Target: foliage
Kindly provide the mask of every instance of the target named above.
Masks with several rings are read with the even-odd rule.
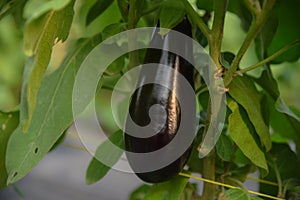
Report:
[[[0,2],[0,28],[0,43],[1,47],[0,66],[0,111],[0,189],[19,180],[29,173],[50,150],[68,128],[75,121],[72,111],[72,95],[75,78],[81,64],[89,53],[102,41],[121,31],[137,27],[154,26],[158,19],[163,27],[171,29],[179,23],[184,15],[188,16],[193,26],[193,38],[209,49],[209,53],[219,70],[216,75],[223,76],[227,93],[227,112],[225,127],[215,149],[206,159],[199,159],[197,148],[206,129],[200,128],[190,159],[186,167],[187,173],[201,173],[204,178],[217,180],[241,187],[248,174],[258,170],[262,178],[278,183],[277,187],[260,184],[260,191],[283,198],[298,199],[300,184],[299,168],[300,164],[300,110],[285,103],[286,97],[282,95],[280,89],[285,83],[284,75],[293,69],[285,68],[280,72],[276,68],[292,62],[299,66],[300,48],[300,23],[299,0],[243,0],[220,1],[198,0],[192,3],[186,0],[93,0],[89,1],[79,0],[22,0],[18,1],[6,0]],[[225,191],[223,187],[217,187],[206,183],[201,198],[194,186],[185,178],[178,176],[168,182],[142,186],[132,193],[130,199],[202,199],[209,200],[216,199],[260,199],[249,195],[245,189],[229,189]],[[143,51],[136,51],[125,55],[116,60],[108,69],[99,84],[99,90],[111,90],[120,77],[143,57]],[[241,26],[233,28],[243,30],[244,37],[239,44],[237,53],[228,51],[224,41],[227,26],[225,18],[231,15],[240,20]],[[210,118],[209,97],[204,85],[195,75],[198,104],[201,108],[199,126],[203,127]],[[87,170],[86,183],[91,184],[103,178],[110,168],[93,158]],[[64,62],[55,62],[56,45],[64,45]],[[121,131],[116,131],[109,139],[119,147],[123,146]],[[245,66],[244,57],[252,49],[258,62]],[[116,163],[121,155],[110,151],[111,164]],[[96,155],[105,152],[105,142],[98,147]],[[11,65],[17,66],[14,71],[13,75],[9,69]],[[20,77],[22,66],[24,67],[21,87]],[[12,34],[5,33],[4,29],[11,30]],[[23,49],[18,43],[23,40]],[[20,105],[12,110],[18,103],[20,97]],[[15,81],[9,81],[13,77],[17,77]],[[5,102],[2,93],[7,95]],[[14,57],[8,56],[14,53]]]

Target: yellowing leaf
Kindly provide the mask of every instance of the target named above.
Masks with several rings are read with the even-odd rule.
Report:
[[[32,70],[29,77],[28,82],[27,91],[28,113],[26,124],[24,124],[23,131],[26,131],[29,126],[32,116],[34,110],[36,105],[37,98],[37,94],[39,89],[46,70],[48,66],[51,56],[52,51],[52,47],[55,41],[63,40],[63,42],[67,38],[72,21],[73,15],[73,9],[74,1],[71,1],[67,6],[59,10],[51,10],[47,12],[38,18],[34,18],[26,24],[24,35],[24,45],[25,53],[29,56],[34,56],[34,60]]]
[[[270,133],[268,128],[264,121],[262,114],[260,102],[260,96],[252,80],[246,76],[242,76],[244,77],[235,77],[229,87],[229,93],[246,111],[259,137],[262,144],[268,152],[271,148],[271,144]]]
[[[230,99],[228,99],[228,105],[232,113],[229,117],[229,128],[230,136],[232,139],[243,153],[246,157],[250,159],[252,163],[268,172],[268,168],[265,156],[264,154],[257,144],[243,118],[239,109],[239,105],[234,101]]]

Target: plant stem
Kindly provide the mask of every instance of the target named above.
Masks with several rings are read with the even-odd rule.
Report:
[[[202,174],[203,178],[211,180],[215,180],[215,150],[213,149],[208,156],[204,157],[203,160],[203,169]],[[211,183],[204,183],[203,192],[201,199],[204,200],[214,200],[214,199],[216,192],[216,185],[215,185]]]
[[[202,174],[203,178],[208,179],[214,181],[215,179],[215,151],[213,148],[212,150],[207,156],[203,158],[203,165]],[[202,200],[214,200],[215,195],[216,191],[216,185],[213,185],[215,184],[205,182],[204,185],[203,189],[203,193],[201,197]],[[210,124],[212,115],[211,110],[211,101],[210,99],[208,103],[207,118],[205,124],[205,128],[203,138],[205,138],[208,128]]]
[[[244,73],[250,71],[263,65],[266,64],[274,59],[278,56],[282,54],[292,48],[300,44],[300,39],[297,40],[292,42],[288,44],[270,56],[259,62],[251,66],[246,68],[239,71],[239,73],[243,74]]]
[[[224,81],[225,87],[227,87],[230,83],[231,82],[238,67],[242,58],[249,47],[260,31],[266,20],[268,16],[268,15],[272,8],[275,2],[275,0],[269,0],[265,1],[261,12],[260,12],[255,16],[253,16],[253,18],[252,22],[245,39],[243,43],[233,61],[228,71],[225,76]]]
[[[214,17],[212,27],[211,36],[209,39],[209,43],[210,55],[216,65],[218,69],[222,69],[222,66],[219,61],[220,57],[222,41],[223,37],[224,24],[226,12],[227,10],[228,0],[222,0],[220,1],[215,1],[214,4]]]
[[[275,172],[276,177],[278,184],[278,195],[276,196],[281,197],[282,197],[283,192],[282,189],[282,183],[281,176],[276,163],[277,162],[273,161],[273,168]]]
[[[139,19],[138,18],[136,7],[136,1],[134,0],[130,0],[129,2],[129,6],[128,23],[128,30],[136,28],[137,23]],[[131,51],[128,53],[129,57],[129,69],[130,69],[138,65],[139,63],[139,56],[137,51]],[[136,40],[137,36],[135,31],[131,31],[128,36],[129,41],[128,42],[129,49],[135,49],[137,45],[137,41]]]
[[[227,9],[228,0],[223,0],[219,1],[215,0],[214,3],[214,17],[213,21],[212,30],[206,33],[210,35],[206,36],[209,42],[209,52],[212,59],[216,65],[219,70],[223,68],[219,61],[220,57],[223,34],[225,17]],[[207,157],[203,158],[203,169],[202,174],[204,178],[211,180],[215,180],[215,150],[213,149]],[[204,185],[202,199],[205,200],[214,200],[216,192],[216,185],[209,183],[205,183]],[[212,115],[211,110],[211,101],[209,101],[208,106],[206,126],[204,133],[204,137],[206,135],[211,119]],[[198,18],[200,18],[197,13]],[[205,25],[204,23],[205,27],[208,27]],[[205,36],[204,32],[203,33]]]
[[[187,0],[182,0],[182,4],[183,3],[188,14],[194,21],[206,38],[210,38],[210,31],[209,29],[197,12],[196,12]]]

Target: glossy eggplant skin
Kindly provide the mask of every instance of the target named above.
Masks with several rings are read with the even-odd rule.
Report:
[[[180,88],[177,84],[179,73],[185,78],[194,90],[193,73],[193,66],[180,56],[168,51],[163,50],[165,45],[178,45],[185,54],[188,54],[184,56],[192,56],[192,44],[181,41],[173,41],[158,34],[159,30],[158,26],[153,34],[151,42],[159,44],[163,49],[147,49],[144,61],[144,64],[151,63],[158,63],[170,68],[174,69],[172,74],[163,74],[159,69],[156,73],[156,78],[163,78],[167,80],[168,84],[175,86],[172,91],[161,85],[155,83],[142,85],[142,81],[148,78],[147,73],[142,70],[141,71],[138,84],[143,86],[137,88],[132,97],[129,109],[129,113],[133,121],[140,126],[145,126],[150,123],[149,110],[154,104],[158,104],[163,107],[167,116],[163,119],[155,119],[165,122],[164,126],[158,133],[153,136],[145,138],[140,138],[124,133],[125,147],[126,151],[138,153],[146,153],[158,150],[168,144],[176,135],[181,119],[181,108],[178,100],[175,96],[181,94]],[[177,175],[182,169],[188,159],[192,149],[192,144],[179,158],[163,168],[153,171],[140,173],[136,172],[136,175],[145,182],[156,183],[166,181]],[[181,23],[176,26],[173,30],[180,32],[192,38],[191,26],[186,16]],[[134,170],[135,163],[127,156],[129,163]],[[149,162],[155,162],[155,160],[149,160]],[[172,152],[167,153],[172,154]]]

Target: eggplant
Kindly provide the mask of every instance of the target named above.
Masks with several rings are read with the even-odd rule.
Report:
[[[172,90],[168,89],[165,85],[154,83],[144,84],[150,78],[149,73],[143,65],[139,77],[138,86],[132,96],[127,117],[127,121],[129,116],[136,125],[143,127],[147,126],[152,121],[160,123],[158,132],[150,137],[146,137],[148,133],[140,132],[140,137],[126,133],[129,128],[127,122],[125,124],[124,138],[125,144],[126,155],[130,165],[133,170],[140,179],[146,182],[155,183],[167,181],[177,175],[183,168],[188,159],[192,149],[193,140],[182,154],[169,164],[160,168],[144,172],[138,171],[139,160],[134,159],[132,155],[127,152],[140,153],[149,153],[161,149],[170,143],[175,137],[184,117],[192,120],[187,119],[188,123],[188,128],[186,134],[190,136],[194,134],[193,131],[195,126],[194,121],[196,109],[195,96],[188,97],[192,100],[192,109],[187,116],[182,116],[182,106],[179,102],[178,97],[185,95],[184,87],[180,87],[179,76],[184,77],[191,88],[194,95],[193,65],[182,57],[193,58],[192,57],[193,53],[192,42],[185,39],[181,40],[172,38],[169,33],[163,37],[159,33],[160,28],[158,24],[152,36],[151,41],[149,46],[156,46],[161,48],[147,48],[145,58],[143,64],[153,63],[157,63],[166,68],[170,68],[172,73],[167,70],[167,72],[161,68],[155,69],[154,74],[155,79],[164,79],[164,81]],[[183,20],[176,27],[172,29],[192,38],[192,33],[191,26],[186,15]],[[160,115],[149,116],[150,107],[157,104],[163,109],[164,113]],[[170,157],[176,149],[169,147],[161,156]],[[183,57],[169,50],[171,45],[181,49]],[[150,164],[154,162],[159,162],[155,159],[150,159],[142,162],[146,165]]]

